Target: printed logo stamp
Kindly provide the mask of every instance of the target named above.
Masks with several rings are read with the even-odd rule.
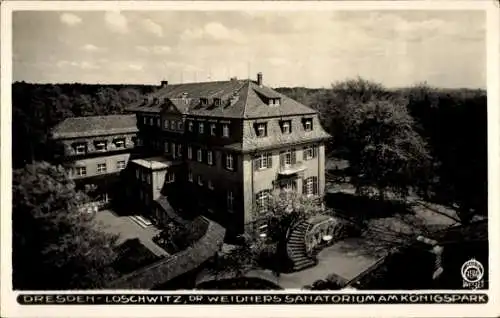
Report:
[[[463,264],[461,268],[461,273],[463,280],[463,287],[474,289],[482,288],[484,285],[483,279],[484,273],[484,268],[482,264],[478,261],[473,258]]]

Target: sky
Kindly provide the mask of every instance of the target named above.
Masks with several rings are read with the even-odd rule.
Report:
[[[401,87],[423,82],[433,86],[453,88],[459,87],[486,88],[486,16],[484,11],[329,11],[64,11],[18,11],[13,14],[13,80],[42,83],[73,83],[158,84],[162,79],[174,83],[201,81],[226,80],[231,77],[244,78],[256,78],[257,72],[262,72],[265,84],[274,87],[328,87],[333,83],[358,76],[378,82],[388,87]]]

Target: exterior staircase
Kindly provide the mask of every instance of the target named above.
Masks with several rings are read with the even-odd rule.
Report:
[[[299,271],[316,265],[316,260],[311,257],[307,255],[306,251],[305,240],[305,235],[310,225],[308,222],[301,222],[296,226],[292,229],[287,242],[287,248],[288,256],[292,264],[292,271]]]

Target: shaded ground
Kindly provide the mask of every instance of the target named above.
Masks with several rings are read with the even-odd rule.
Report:
[[[145,228],[136,223],[128,216],[119,216],[110,210],[104,210],[98,212],[95,219],[103,225],[102,230],[109,233],[119,235],[119,243],[122,243],[130,239],[137,239],[153,253],[157,256],[163,257],[169,255],[166,251],[157,245],[151,239],[160,232],[156,227],[152,225]]]
[[[317,256],[319,263],[315,266],[302,271],[286,274],[281,274],[279,278],[279,283],[282,287],[290,289],[298,289],[311,284],[332,274],[336,274],[346,280],[352,279],[368,268],[377,261],[377,257],[369,255],[366,251],[370,247],[364,247],[364,240],[359,238],[349,238],[338,242],[320,251]]]

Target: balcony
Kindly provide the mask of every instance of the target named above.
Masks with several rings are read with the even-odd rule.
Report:
[[[278,174],[285,176],[287,176],[295,174],[303,171],[307,168],[303,162],[296,162],[298,163],[287,165],[281,165],[279,168]]]

